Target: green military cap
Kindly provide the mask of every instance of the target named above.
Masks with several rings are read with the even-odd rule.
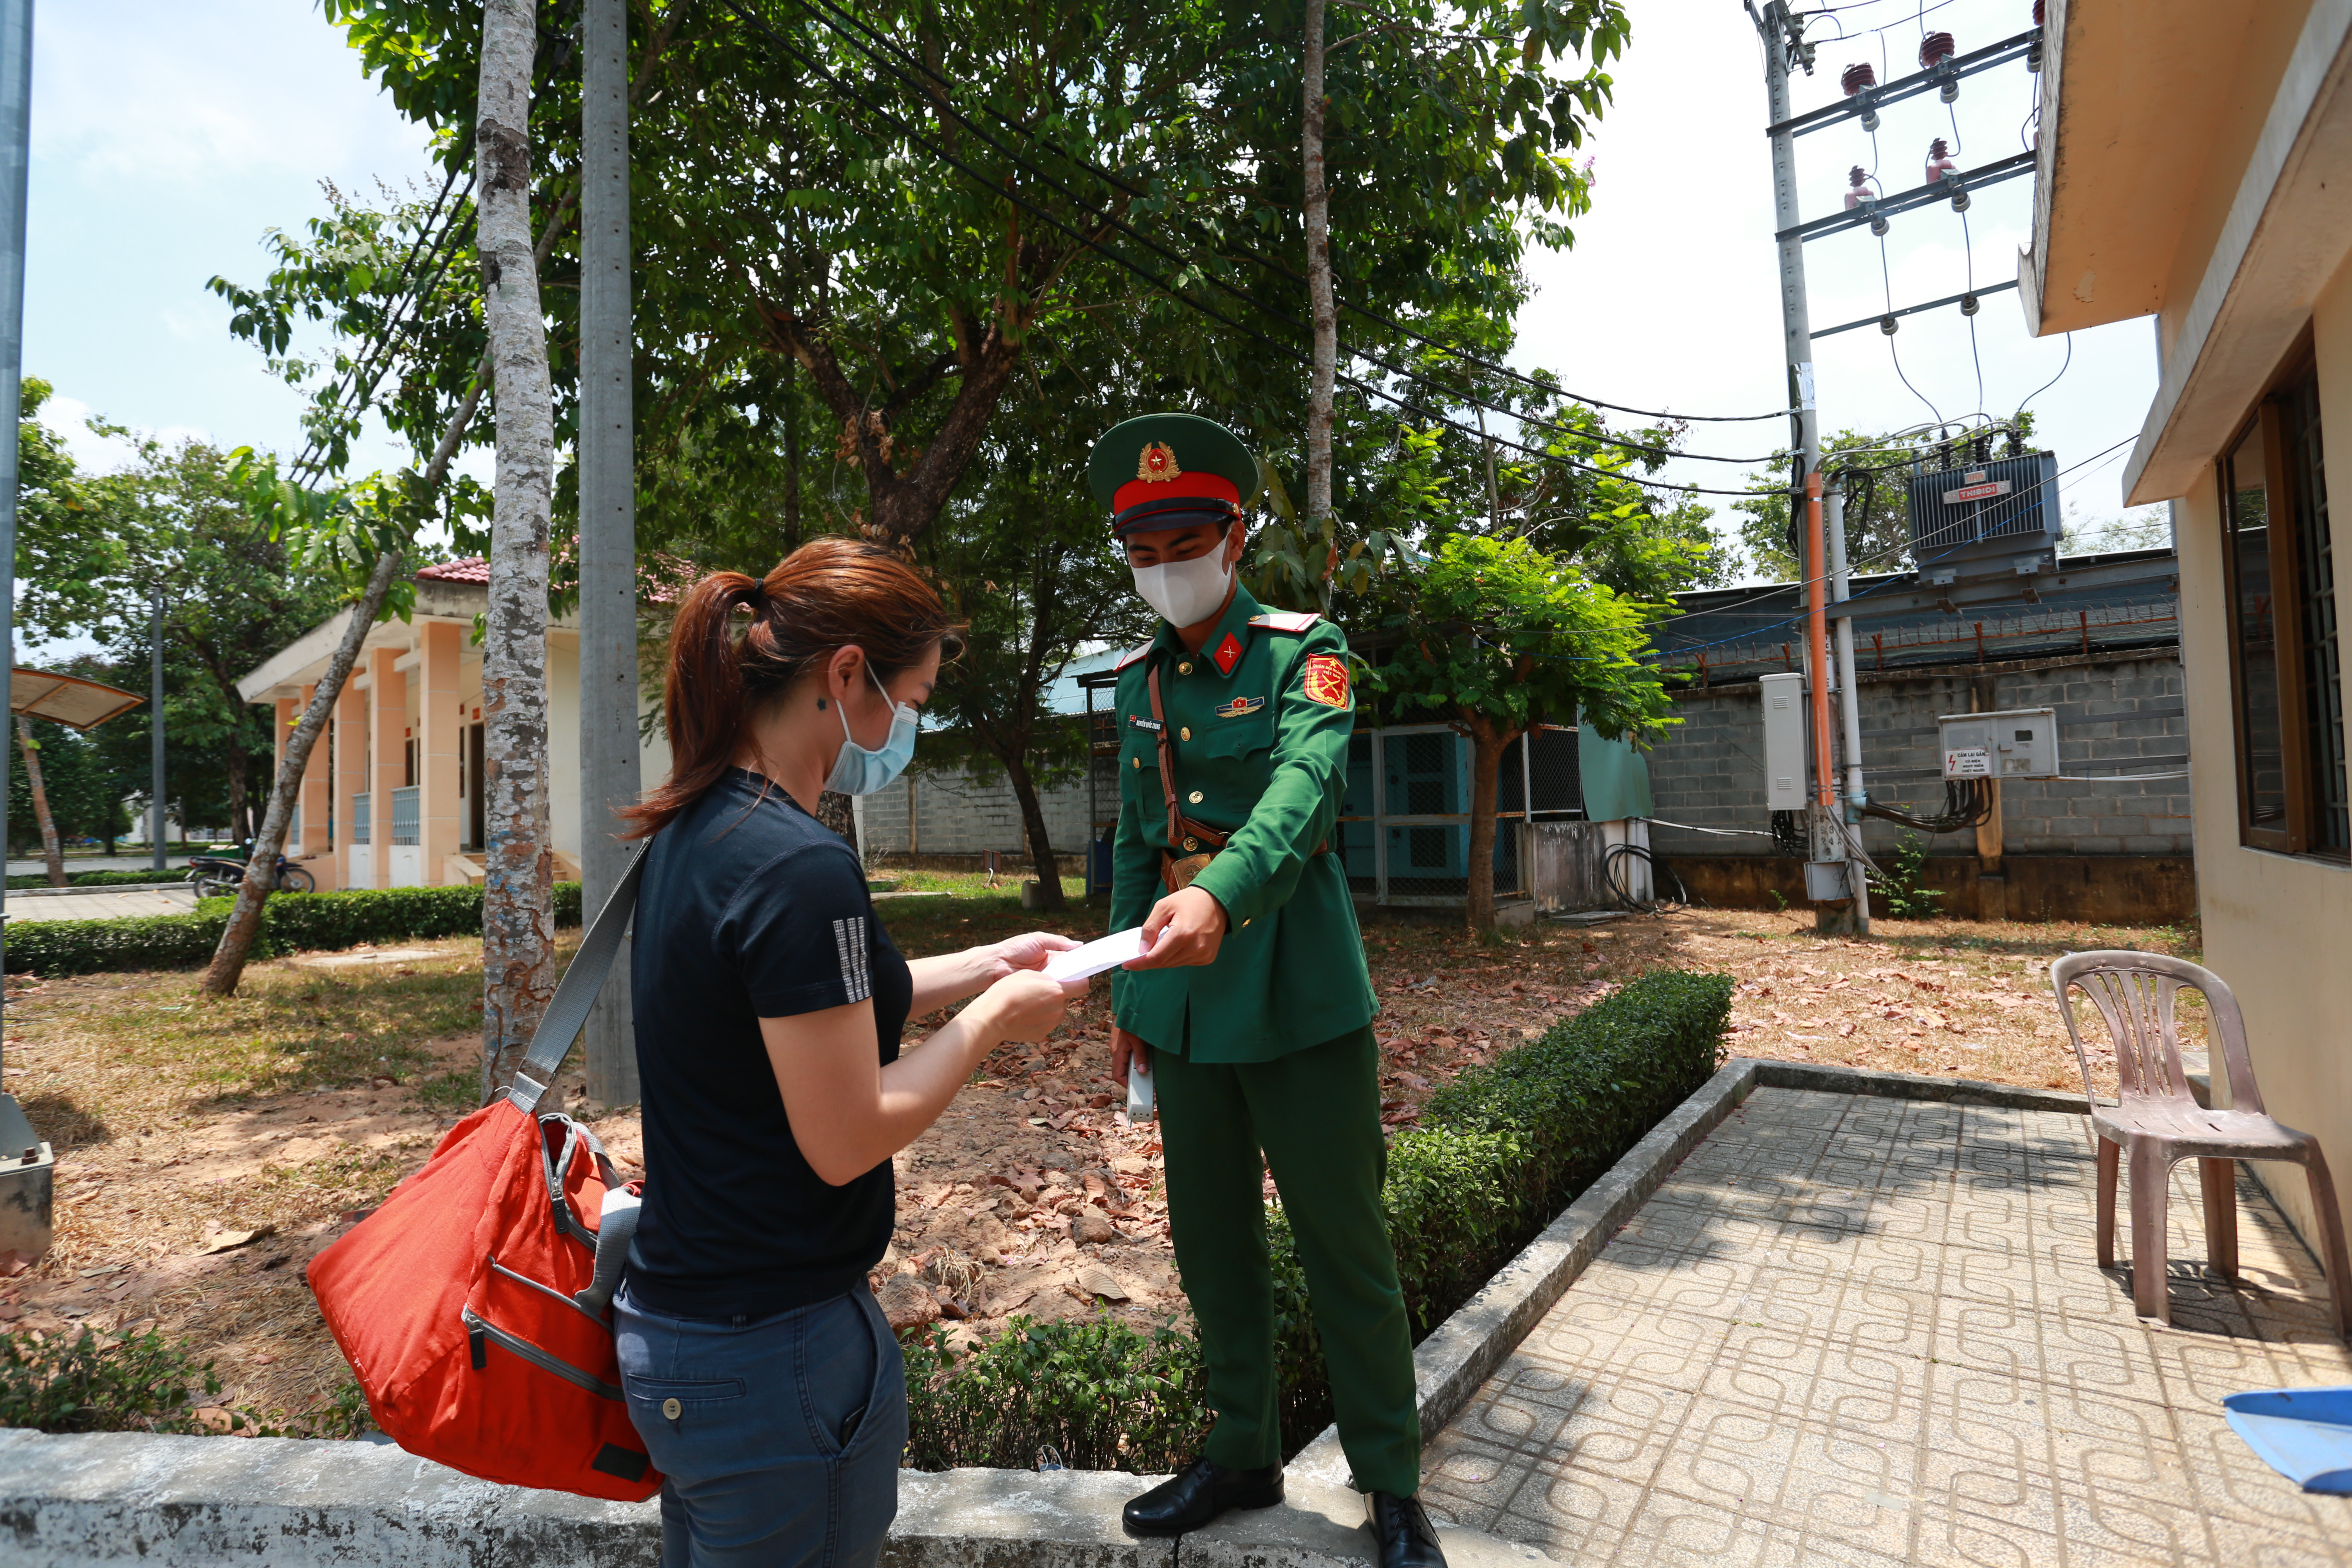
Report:
[[[1133,417],[1115,426],[1096,444],[1090,458],[1089,479],[1096,500],[1111,513],[1114,532],[1177,528],[1199,522],[1236,520],[1259,489],[1257,464],[1239,437],[1220,423],[1191,414],[1167,413]]]

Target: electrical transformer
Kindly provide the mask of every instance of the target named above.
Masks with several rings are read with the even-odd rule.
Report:
[[[1913,474],[1906,482],[1913,556],[1920,583],[1934,585],[2016,575],[2032,575],[2054,570],[2062,520],[2056,498],[2057,460],[2053,452],[2031,452],[2013,457],[1969,462],[1958,468]]]
[[[2055,710],[2043,708],[1938,716],[1938,732],[1945,780],[2053,777],[2060,773]]]

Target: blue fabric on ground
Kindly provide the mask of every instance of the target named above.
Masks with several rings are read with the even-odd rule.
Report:
[[[2258,1457],[2307,1491],[2352,1496],[2352,1386],[2246,1392],[2224,1397],[2225,1419]]]

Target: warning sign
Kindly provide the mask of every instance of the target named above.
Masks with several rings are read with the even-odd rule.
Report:
[[[1947,751],[1943,774],[1948,778],[1983,777],[1991,775],[1990,749],[1985,748],[1962,748]]]

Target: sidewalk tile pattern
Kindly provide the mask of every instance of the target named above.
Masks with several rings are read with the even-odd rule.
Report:
[[[1428,1445],[1423,1497],[1434,1515],[1541,1548],[1564,1563],[2028,1567],[2099,1564],[2352,1565],[2352,1499],[2307,1496],[2263,1465],[2223,1424],[2219,1398],[2241,1390],[2352,1382],[2352,1357],[2328,1330],[2319,1267],[2258,1187],[2241,1177],[2239,1282],[2208,1275],[2194,1163],[2179,1167],[2170,1197],[2172,1329],[2143,1325],[2131,1310],[2126,1234],[2114,1270],[2095,1266],[2093,1147],[2081,1116],[1761,1089],[1681,1164],[1461,1414]]]

